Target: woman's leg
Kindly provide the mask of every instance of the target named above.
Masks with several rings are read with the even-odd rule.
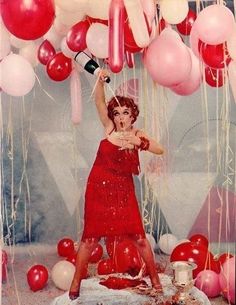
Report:
[[[138,250],[146,265],[147,270],[150,277],[153,288],[160,290],[162,289],[159,278],[156,268],[154,257],[149,241],[145,238],[140,236],[139,238],[134,240]]]
[[[79,297],[81,280],[82,280],[84,271],[87,266],[90,257],[93,250],[94,250],[98,243],[98,239],[92,238],[90,239],[86,239],[85,241],[81,241],[77,254],[76,261],[76,268],[74,276],[70,287],[69,296],[71,299],[75,299]]]

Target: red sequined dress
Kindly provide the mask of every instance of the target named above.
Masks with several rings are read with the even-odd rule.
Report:
[[[137,234],[145,237],[145,235],[137,201],[133,181],[133,174],[139,174],[139,159],[137,150],[119,150],[120,147],[112,143],[107,139],[103,139],[100,144],[95,161],[88,178],[85,196],[84,229],[82,239],[97,237],[96,238],[111,236],[116,236],[130,234]]]

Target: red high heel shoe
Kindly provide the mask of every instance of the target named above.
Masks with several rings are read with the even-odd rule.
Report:
[[[80,291],[69,291],[69,298],[72,300],[74,300],[78,298],[80,293],[78,292]]]

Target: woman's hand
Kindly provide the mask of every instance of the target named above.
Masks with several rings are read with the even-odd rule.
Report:
[[[98,77],[100,83],[104,84],[107,80],[107,78],[110,78],[109,71],[105,69],[101,69],[99,72]]]
[[[127,133],[123,132],[119,137],[119,138],[122,142],[122,145],[121,150],[126,149],[134,149],[138,146],[139,146],[141,141],[140,138],[132,133]]]

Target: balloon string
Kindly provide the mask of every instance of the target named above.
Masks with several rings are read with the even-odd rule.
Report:
[[[39,78],[35,72],[35,76],[37,80],[42,91],[53,101],[57,103],[57,101],[43,88]]]

